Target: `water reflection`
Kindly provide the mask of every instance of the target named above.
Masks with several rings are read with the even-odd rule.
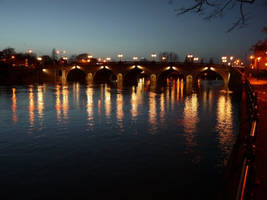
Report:
[[[79,102],[80,98],[80,83],[78,82],[74,83],[73,84],[73,91],[74,105],[78,108],[80,104],[80,100]]]
[[[56,87],[56,102],[55,107],[57,115],[57,121],[60,122],[61,122],[61,87],[62,86],[58,85]]]
[[[111,110],[111,95],[110,88],[106,83],[105,85],[104,93],[105,99],[105,113],[107,118],[110,118]]]
[[[124,115],[123,108],[124,103],[123,102],[123,95],[119,93],[117,94],[116,105],[116,112],[117,122],[120,128],[123,129],[123,119]]]
[[[32,128],[34,126],[35,114],[34,112],[35,108],[34,95],[33,86],[30,86],[29,89],[29,98],[28,96],[29,102],[29,108],[28,106],[29,113],[29,117],[30,127]]]
[[[164,93],[161,93],[160,98],[160,122],[163,123],[164,123],[165,119],[165,97]]]
[[[187,150],[190,152],[197,144],[196,139],[195,141],[196,134],[196,130],[197,124],[199,120],[198,109],[198,101],[197,94],[192,94],[192,96],[187,96],[185,100],[184,113],[184,129],[186,141]]]
[[[144,79],[140,79],[137,86],[133,86],[132,88],[131,99],[131,111],[132,119],[135,120],[138,115],[138,109],[140,104],[142,104],[144,88],[145,84]]]
[[[29,170],[30,179],[34,180],[35,173],[30,172],[42,170],[38,163],[54,163],[55,154],[63,168],[67,168],[75,174],[68,174],[73,181],[77,177],[83,177],[85,172],[92,173],[101,178],[100,184],[106,180],[111,180],[116,176],[121,183],[128,182],[122,177],[133,178],[142,170],[141,176],[147,179],[158,172],[159,162],[163,172],[162,177],[186,177],[188,183],[192,183],[198,179],[206,179],[205,183],[215,185],[213,177],[218,175],[218,163],[225,163],[230,154],[232,146],[235,140],[234,131],[237,125],[237,109],[231,96],[211,87],[207,88],[200,87],[198,95],[192,91],[187,95],[185,89],[185,83],[181,78],[165,87],[151,91],[151,83],[146,83],[142,80],[138,83],[137,87],[118,89],[111,88],[107,85],[95,86],[72,85],[40,86],[25,88],[19,87],[12,89],[12,100],[9,87],[7,95],[0,95],[1,109],[3,121],[7,122],[6,129],[2,135],[3,148],[7,148],[4,153],[11,152],[11,159],[4,159],[9,162],[6,166],[14,166],[10,171],[15,172],[12,183],[24,174],[20,167],[21,161],[26,155],[24,168]],[[40,173],[40,181],[48,181],[61,180],[63,174],[54,173],[58,165],[51,165],[51,169],[44,169],[46,173]],[[176,188],[184,188],[184,181],[173,179]],[[93,187],[95,183],[93,179],[86,179],[86,184]],[[152,180],[150,184],[152,189],[159,183]],[[36,155],[41,162],[30,162]],[[29,129],[34,135],[23,136]],[[159,186],[167,190],[169,186],[164,184]],[[56,130],[57,134],[50,134],[50,130]],[[5,145],[5,141],[10,141],[10,145]],[[120,176],[121,169],[125,176]],[[24,181],[22,185],[30,186]],[[74,164],[68,161],[75,160]],[[107,187],[111,187],[108,181]],[[20,125],[15,127],[14,123]],[[196,163],[200,163],[196,168]],[[9,180],[9,175],[5,180]],[[164,183],[171,179],[166,179]],[[5,119],[10,116],[9,120]]]
[[[233,117],[232,104],[230,96],[226,94],[227,95],[220,95],[217,104],[217,122],[216,129],[218,133],[218,137],[219,147],[221,148],[224,159],[222,165],[226,165],[228,157],[225,155],[230,155],[231,150],[233,143],[233,139],[234,135],[233,130]]]
[[[93,88],[88,87],[86,92],[87,96],[87,109],[88,119],[88,123],[90,127],[94,125],[93,121],[94,119],[94,108],[93,93],[94,95],[93,90]]]
[[[17,99],[16,92],[16,88],[12,88],[12,119],[13,123],[17,123],[18,119],[17,114]]]
[[[63,111],[63,114],[64,120],[67,120],[68,118],[69,102],[69,91],[68,86],[64,86],[63,88],[62,86],[62,97],[63,95],[62,99],[63,97],[62,101],[62,105],[61,107]]]
[[[38,105],[37,103],[38,107],[38,113],[39,119],[43,119],[44,102],[43,88],[42,86],[38,86],[37,89],[37,99],[38,97],[37,101]]]
[[[149,95],[149,122],[151,125],[151,133],[154,133],[157,129],[156,124],[157,126],[157,121],[156,123],[157,117],[157,111],[156,109],[157,105],[156,98],[156,94],[152,92],[150,92]]]

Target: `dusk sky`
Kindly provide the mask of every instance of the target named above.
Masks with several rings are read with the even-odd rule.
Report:
[[[0,0],[0,50],[9,47],[15,48],[17,52],[25,52],[30,48],[39,55],[47,54],[51,55],[52,48],[66,50],[68,55],[86,52],[98,57],[105,57],[110,56],[115,58],[118,53],[122,52],[126,58],[131,58],[135,56],[150,58],[150,54],[153,52],[157,53],[165,51],[172,51],[177,53],[182,61],[187,53],[192,53],[199,57],[207,59],[211,57],[218,58],[223,55],[232,55],[243,57],[252,45],[266,37],[266,33],[262,33],[262,28],[266,26],[267,14],[267,6],[263,6],[266,1],[259,0],[247,10],[250,16],[247,27],[227,33],[226,31],[238,16],[238,9],[236,13],[229,11],[224,17],[209,21],[203,20],[200,16],[189,14],[177,17],[173,9],[178,8],[189,0],[176,0],[172,5],[168,4],[168,0],[49,0]]]

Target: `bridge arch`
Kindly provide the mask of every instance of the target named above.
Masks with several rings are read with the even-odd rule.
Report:
[[[83,68],[82,68],[79,66],[75,66],[73,67],[66,73],[67,72],[62,72],[62,75],[65,74],[63,75],[67,77],[63,77],[69,82],[86,82],[86,73]]]
[[[179,78],[185,79],[185,76],[183,72],[176,67],[171,67],[170,66],[163,68],[163,69],[158,76],[158,83],[163,84],[163,85],[167,83],[167,80],[175,80],[175,81]]]
[[[138,79],[143,77],[147,77],[147,74],[145,72],[143,67],[139,66],[133,66],[129,68],[128,71],[125,72],[123,81],[124,85],[136,85],[138,83]]]
[[[98,71],[96,71],[93,77],[93,81],[96,83],[109,83],[113,81],[117,80],[117,76],[114,74],[110,68],[106,66],[102,66]]]
[[[224,85],[227,89],[228,85],[230,76],[230,74],[228,70],[212,67],[203,67],[198,73],[196,78],[200,78],[205,79],[206,76],[206,79],[222,80],[224,81]]]

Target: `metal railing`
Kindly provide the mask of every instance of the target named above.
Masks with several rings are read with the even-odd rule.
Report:
[[[246,145],[244,157],[242,165],[242,170],[240,175],[240,179],[236,195],[236,200],[243,200],[247,198],[249,182],[253,173],[254,173],[254,166],[253,168],[255,155],[256,142],[256,138],[257,118],[258,109],[257,100],[257,95],[247,79],[243,76],[241,77],[245,80],[245,84],[247,99],[247,108],[249,120],[249,128],[250,126],[249,134],[246,139]]]

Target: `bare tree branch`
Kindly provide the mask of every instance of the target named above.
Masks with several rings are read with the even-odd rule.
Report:
[[[217,0],[212,1],[210,0],[193,0],[194,4],[191,6],[184,8],[184,7],[177,9],[175,9],[176,15],[183,15],[189,13],[195,13],[203,15],[204,10],[205,11],[203,19],[210,20],[219,16],[223,16],[223,12],[224,14],[229,8],[229,10],[234,9],[238,4],[239,6],[239,17],[227,31],[228,32],[234,30],[234,29],[243,27],[246,23],[247,19],[248,19],[245,12],[244,13],[244,8],[245,4],[249,5],[253,4],[256,0],[228,0],[221,2],[223,1]],[[169,2],[173,3],[174,0],[170,0]]]

